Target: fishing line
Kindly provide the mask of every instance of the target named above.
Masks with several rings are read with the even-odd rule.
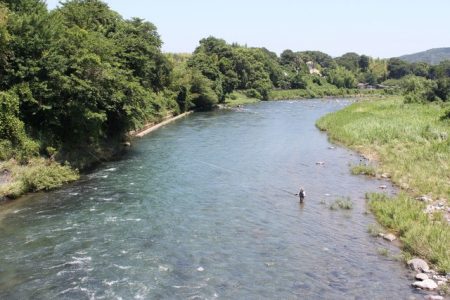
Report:
[[[240,171],[230,169],[222,167],[218,165],[203,161],[197,160],[198,159],[194,159],[192,160],[197,162],[208,166],[214,168],[224,171],[226,171],[230,173],[239,174],[243,176],[249,177],[248,175]],[[266,185],[271,187],[276,190],[281,191],[288,194],[292,196],[297,196],[296,194],[284,189],[280,188],[269,183],[270,184],[266,184]]]

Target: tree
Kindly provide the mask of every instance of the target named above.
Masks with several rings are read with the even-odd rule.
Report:
[[[388,60],[388,63],[387,67],[389,74],[389,78],[398,79],[407,75],[411,74],[411,68],[409,64],[408,63],[397,58],[392,58]]]
[[[357,83],[357,82],[353,73],[346,69],[342,67],[338,66],[337,68],[333,69],[330,70],[327,75],[327,80],[332,84],[338,87],[339,88],[355,88]]]
[[[197,110],[209,110],[213,107],[218,103],[218,98],[213,89],[213,82],[204,76],[198,71],[194,70],[192,73],[190,94],[191,93],[192,102]]]
[[[370,62],[370,58],[369,57],[365,55],[361,55],[358,62],[359,68],[364,72],[368,70]]]
[[[340,66],[345,67],[346,69],[355,73],[358,71],[359,65],[360,56],[356,53],[352,52],[348,52],[350,53],[346,53],[340,57],[335,58],[336,63]]]

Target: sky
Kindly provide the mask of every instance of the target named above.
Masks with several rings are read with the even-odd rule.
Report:
[[[164,52],[188,53],[193,51],[201,39],[210,36],[224,39],[229,43],[235,42],[253,47],[264,47],[279,54],[287,48],[294,51],[319,50],[334,56],[339,56],[347,52],[354,52],[382,58],[388,58],[417,52],[433,48],[450,47],[450,0],[444,0],[329,0],[161,0],[103,0],[114,10],[120,13],[124,18],[139,17],[155,24],[164,43],[162,48]],[[47,0],[49,10],[57,7],[60,0]]]

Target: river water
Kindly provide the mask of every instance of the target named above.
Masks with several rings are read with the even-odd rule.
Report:
[[[167,126],[135,142],[128,153],[119,161],[107,163],[74,184],[53,192],[32,195],[3,206],[0,222],[0,299],[329,299],[406,299],[423,297],[410,287],[411,276],[402,263],[395,260],[400,251],[389,243],[367,234],[368,225],[376,222],[366,211],[364,192],[378,190],[379,185],[390,183],[349,174],[349,164],[358,162],[361,157],[341,147],[331,148],[326,135],[315,128],[316,119],[349,103],[345,100],[294,101],[266,102],[248,106],[241,110],[197,113]],[[353,210],[330,210],[329,205],[339,197],[351,197]],[[302,205],[294,195],[302,184],[308,196]],[[389,256],[381,255],[380,249],[387,249]]]

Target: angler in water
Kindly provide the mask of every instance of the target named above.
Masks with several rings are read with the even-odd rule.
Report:
[[[303,187],[300,187],[300,190],[298,194],[295,194],[299,196],[300,202],[301,203],[303,203],[304,199],[306,195],[305,191],[304,191]]]

